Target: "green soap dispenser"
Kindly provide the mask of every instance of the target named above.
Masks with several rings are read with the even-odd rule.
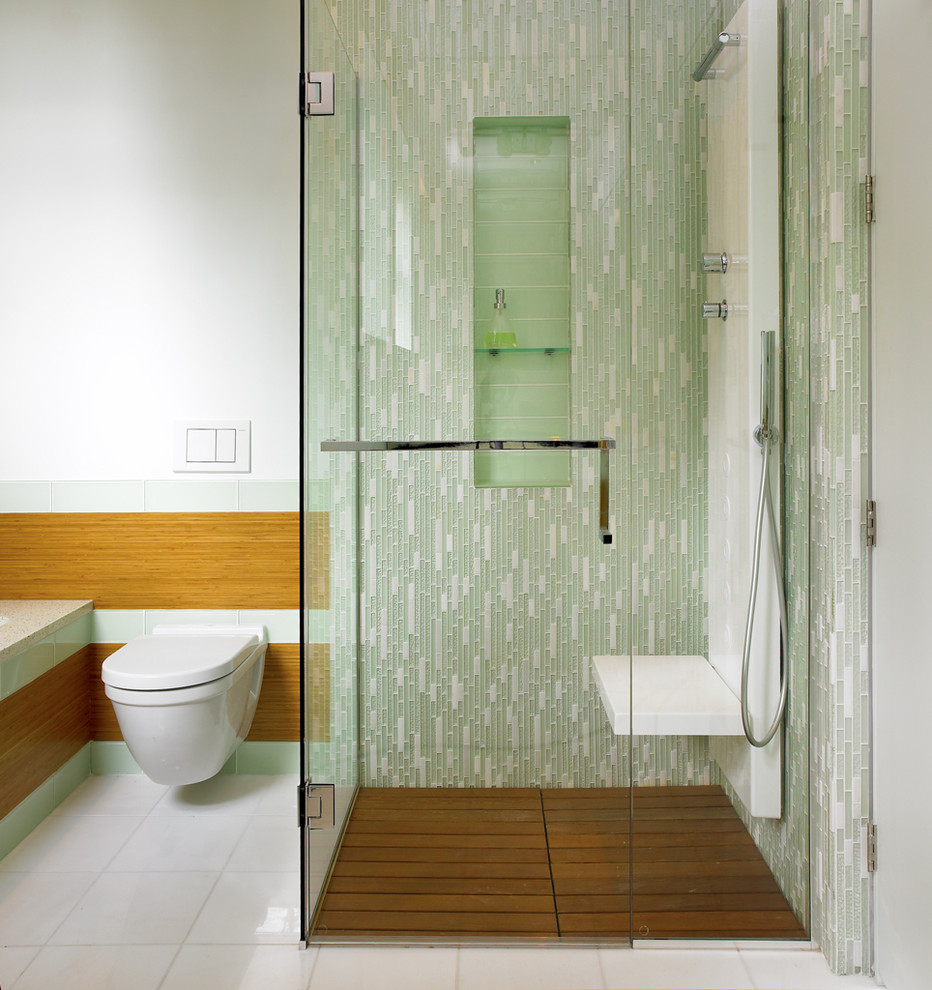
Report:
[[[517,344],[516,336],[511,326],[510,321],[506,313],[506,306],[503,289],[495,289],[495,301],[490,329],[486,333],[484,338],[485,346],[491,350],[498,349],[515,348]]]

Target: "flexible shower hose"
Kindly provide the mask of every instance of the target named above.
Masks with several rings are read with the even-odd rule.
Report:
[[[752,575],[742,659],[741,690],[741,710],[743,729],[748,742],[755,747],[761,748],[767,745],[775,735],[785,712],[788,690],[788,666],[784,659],[784,653],[788,643],[788,619],[782,565],[782,553],[775,518],[769,475],[770,450],[773,439],[767,431],[763,429],[758,435],[762,456],[761,481],[757,511],[753,553]],[[752,636],[760,568],[761,548],[765,513],[768,517],[773,559],[780,613],[781,642],[780,696],[776,713],[767,731],[760,737],[755,736],[751,725],[748,701],[748,685]]]

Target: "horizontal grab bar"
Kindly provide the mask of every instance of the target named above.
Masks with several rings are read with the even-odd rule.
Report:
[[[601,543],[608,545],[614,541],[609,527],[609,451],[616,448],[616,441],[608,438],[597,440],[478,440],[454,441],[321,441],[320,451],[349,452],[392,452],[448,450],[490,452],[549,451],[560,450],[599,450],[599,522]]]

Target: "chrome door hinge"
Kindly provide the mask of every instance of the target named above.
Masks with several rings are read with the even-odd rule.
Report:
[[[866,175],[864,186],[865,192],[865,223],[872,224],[875,220],[874,195],[874,177],[871,175]]]
[[[867,868],[868,872],[875,872],[877,868],[877,826],[870,821],[867,826]]]
[[[321,830],[334,828],[335,819],[335,785],[329,784],[304,784],[298,786],[298,822],[299,828],[304,828]]]
[[[877,510],[875,501],[869,499],[866,503],[866,546],[871,547],[876,546],[877,534]]]
[[[308,72],[299,74],[299,112],[305,117],[334,114],[334,74],[331,70],[327,72]]]

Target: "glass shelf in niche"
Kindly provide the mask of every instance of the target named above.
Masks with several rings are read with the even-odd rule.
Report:
[[[503,347],[499,348],[491,347],[477,347],[473,351],[478,354],[489,354],[492,356],[497,356],[505,354],[531,354],[529,353],[552,355],[557,354],[570,353],[570,347]]]

